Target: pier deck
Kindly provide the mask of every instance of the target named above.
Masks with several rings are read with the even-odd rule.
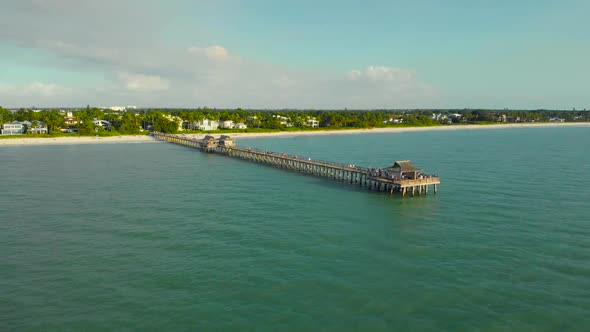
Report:
[[[180,136],[161,133],[153,133],[155,137],[168,142],[198,149],[204,152],[216,153],[280,168],[282,168],[353,184],[358,184],[372,191],[393,193],[398,192],[405,196],[409,194],[414,195],[427,194],[431,185],[433,189],[433,193],[437,192],[440,181],[439,176],[426,175],[412,165],[408,160],[395,162],[393,166],[385,168],[369,168],[343,164],[274,152],[236,146],[230,136],[223,136],[217,139],[209,135],[200,140]]]

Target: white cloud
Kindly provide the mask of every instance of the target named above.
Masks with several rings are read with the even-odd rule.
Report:
[[[362,72],[358,70],[351,70],[349,73],[349,78],[353,80],[365,79],[376,82],[389,82],[396,81],[400,82],[405,81],[410,81],[415,79],[415,75],[412,71],[400,68],[393,67],[379,66],[368,66],[366,70]]]
[[[54,83],[30,82],[32,83],[20,84],[0,83],[0,97],[6,98],[12,96],[25,97],[29,97],[33,98],[38,97],[43,98],[65,96],[71,92],[71,89]]]
[[[206,48],[194,47],[194,46],[189,48],[189,52],[196,54],[203,55],[204,55],[211,59],[222,60],[229,58],[229,52],[224,47],[217,45],[212,45],[214,46],[204,47]]]
[[[348,74],[348,78],[351,80],[356,80],[362,77],[363,73],[361,71],[357,70],[350,70]]]
[[[66,0],[9,0],[0,13],[0,43],[8,43],[22,48],[39,50],[39,54],[51,54],[40,63],[30,59],[32,65],[50,66],[64,71],[100,73],[113,84],[86,83],[84,87],[67,88],[58,84],[34,83],[16,88],[6,85],[0,87],[3,104],[17,106],[50,102],[54,105],[119,104],[133,104],[149,106],[186,107],[201,106],[267,108],[381,108],[412,107],[433,105],[436,98],[435,90],[419,80],[413,70],[383,66],[370,66],[345,72],[338,72],[328,69],[309,70],[265,63],[241,57],[222,45],[212,44],[199,45],[187,48],[171,47],[161,39],[163,26],[158,22],[166,22],[149,0],[143,1],[138,0],[120,1],[116,0],[88,1]],[[127,13],[133,13],[134,19],[130,21]],[[138,22],[150,22],[150,24],[135,24]],[[24,92],[31,97],[23,98]]]
[[[119,78],[123,83],[125,87],[129,90],[143,92],[149,92],[167,90],[169,87],[169,83],[167,80],[155,75],[134,74],[126,72],[119,74]]]

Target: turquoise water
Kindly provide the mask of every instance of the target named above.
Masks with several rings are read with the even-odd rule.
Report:
[[[0,149],[0,331],[156,330],[367,331],[417,330],[422,331],[590,331],[590,128],[532,128],[279,138],[241,139],[238,144],[366,166],[388,166],[396,159],[410,159],[428,172],[440,174],[443,182],[437,195],[408,198],[366,192],[355,187],[162,143],[4,147]]]

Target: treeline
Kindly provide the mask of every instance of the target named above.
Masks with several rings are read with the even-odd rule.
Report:
[[[402,113],[394,112],[364,111],[252,111],[239,109],[230,111],[226,110],[218,110],[199,109],[192,111],[183,110],[181,111],[171,111],[171,114],[180,118],[188,122],[195,122],[205,119],[221,121],[245,122],[249,127],[271,129],[284,129],[288,127],[295,127],[297,128],[308,127],[307,120],[314,119],[318,121],[320,127],[348,127],[357,128],[380,127],[386,126],[393,118],[400,117]],[[408,122],[414,125],[436,125],[439,124],[429,118],[432,113],[411,112],[404,115]],[[282,124],[280,117],[286,118],[288,123]]]
[[[132,112],[119,113],[104,111],[97,108],[76,111],[72,112],[72,119],[67,118],[65,112],[54,110],[45,110],[37,112],[27,109],[21,109],[15,112],[11,112],[1,107],[0,108],[0,124],[16,121],[27,121],[31,122],[31,127],[35,127],[42,122],[51,134],[61,133],[63,128],[76,128],[80,135],[85,135],[106,134],[106,130],[114,134],[137,134],[141,132],[141,128],[142,117],[137,115]],[[112,124],[112,130],[108,130],[94,123],[95,120],[106,120]],[[66,120],[70,120],[70,124],[66,124]]]
[[[29,121],[34,124],[42,122],[47,126],[50,133],[58,133],[63,128],[76,127],[81,135],[90,135],[107,131],[113,134],[137,134],[144,130],[150,130],[175,134],[181,127],[187,130],[197,130],[199,121],[206,119],[214,121],[230,121],[247,124],[248,130],[309,130],[311,126],[309,121],[313,120],[323,129],[388,127],[403,126],[431,126],[470,123],[524,122],[545,122],[552,121],[575,122],[590,121],[590,111],[522,111],[474,110],[470,109],[458,110],[421,110],[393,111],[389,110],[355,111],[348,110],[338,111],[304,110],[298,111],[263,111],[238,109],[234,110],[221,110],[202,108],[189,110],[185,109],[179,110],[146,109],[117,112],[95,108],[89,108],[72,112],[72,118],[67,125],[64,111],[53,110],[33,111],[29,109],[23,109],[13,112],[0,107],[0,124],[13,121]],[[111,124],[108,129],[95,125],[94,120],[105,120]]]

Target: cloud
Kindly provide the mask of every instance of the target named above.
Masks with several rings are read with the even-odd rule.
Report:
[[[120,73],[119,76],[120,79],[123,83],[126,88],[133,91],[145,92],[149,92],[167,90],[169,87],[169,82],[161,77],[153,75],[134,74],[128,73]]]
[[[62,86],[57,77],[54,83],[31,83],[19,90],[9,83],[0,88],[4,103],[16,106],[49,102],[66,106],[85,105],[90,102],[98,105],[117,104],[134,104],[148,106],[187,107],[205,106],[220,107],[276,108],[397,108],[432,105],[437,96],[436,90],[420,80],[415,72],[409,69],[375,65],[338,72],[328,68],[312,70],[268,63],[242,57],[224,46],[213,43],[202,45],[188,41],[189,48],[172,46],[164,41],[166,14],[159,11],[152,0],[135,0],[123,1],[113,0],[91,1],[65,0],[6,0],[0,13],[0,44],[5,43],[47,55],[41,65],[74,72],[102,73],[110,84],[98,83],[93,87]],[[41,63],[29,60],[34,67]],[[24,98],[22,93],[27,93],[31,98]],[[129,19],[129,13],[133,13],[133,20]]]
[[[411,81],[415,79],[415,75],[412,71],[405,69],[392,67],[380,66],[368,66],[364,72],[357,70],[353,70],[349,72],[349,78],[355,80],[366,79],[375,82],[390,82],[399,81],[397,82]]]
[[[204,55],[211,59],[222,60],[227,59],[229,56],[229,52],[223,47],[218,45],[214,45],[214,46],[205,47],[205,48],[194,47],[194,46],[189,48],[189,52],[195,54]]]
[[[157,22],[156,19],[167,20],[165,14],[159,11],[154,0],[128,0],[124,1],[114,0],[89,1],[84,0],[3,0],[0,15],[0,39],[10,40],[24,46],[30,46],[50,40],[60,40],[75,46],[92,45],[99,47],[125,47],[139,45],[146,45],[155,38],[155,33],[160,29],[158,25],[143,22]]]
[[[53,83],[31,82],[32,83],[20,84],[0,83],[0,97],[6,98],[8,96],[29,97],[33,98],[37,97],[42,98],[50,98],[54,97],[65,96],[71,93],[72,89]]]

